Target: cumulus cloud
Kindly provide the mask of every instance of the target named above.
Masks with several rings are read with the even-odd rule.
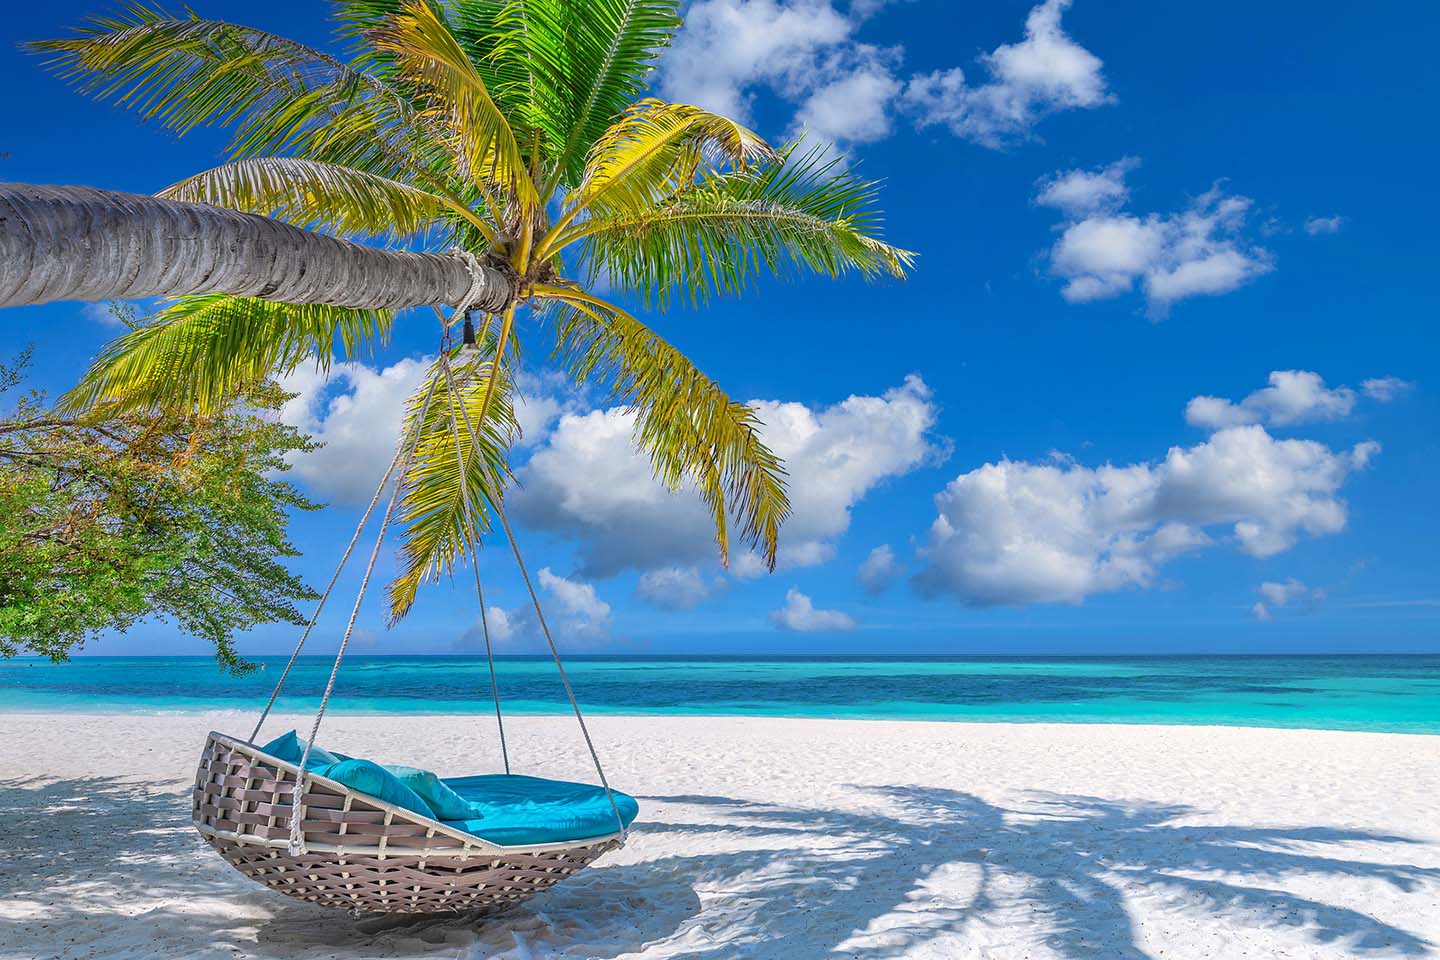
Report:
[[[1308,422],[1340,419],[1352,413],[1357,397],[1355,391],[1347,387],[1328,388],[1320,375],[1314,372],[1292,370],[1270,372],[1267,387],[1254,391],[1237,404],[1226,399],[1212,396],[1197,396],[1188,402],[1185,414],[1188,424],[1207,428],[1219,428],[1240,424],[1264,423],[1279,426]]]
[[[691,609],[723,589],[727,583],[720,577],[706,578],[695,566],[669,566],[645,572],[638,580],[636,594],[651,604],[663,609],[679,611]]]
[[[279,380],[281,387],[297,395],[280,410],[280,419],[307,433],[324,445],[319,450],[291,455],[295,474],[322,498],[348,504],[368,502],[395,453],[404,418],[405,402],[422,382],[428,364],[418,360],[406,359],[380,369],[356,362],[332,366],[328,376],[312,367],[301,367]]]
[[[854,630],[857,625],[853,617],[841,611],[815,608],[810,597],[791,587],[787,592],[784,606],[770,613],[768,618],[770,623],[780,629],[796,632],[833,632]]]
[[[1139,158],[1127,157],[1097,170],[1072,170],[1059,172],[1038,182],[1037,203],[1058,209],[1068,216],[1078,218],[1099,212],[1115,210],[1127,204],[1130,194],[1125,179],[1128,172],[1138,167],[1140,163]]]
[[[1063,30],[1059,21],[1070,0],[1047,0],[1028,13],[1023,41],[1000,46],[980,58],[986,81],[972,86],[958,67],[902,79],[903,49],[863,42],[858,35],[866,18],[884,5],[874,0],[850,4],[843,13],[829,0],[697,0],[687,11],[685,24],[666,59],[661,78],[662,91],[669,99],[692,103],[747,121],[756,92],[764,89],[797,106],[791,133],[803,130],[822,141],[843,146],[873,142],[891,134],[893,117],[901,107],[921,126],[944,125],[957,135],[994,148],[1023,137],[1038,120],[1058,110],[1093,107],[1109,101],[1099,59],[1076,43]]]
[[[1307,220],[1304,225],[1305,232],[1312,236],[1338,233],[1343,225],[1345,218],[1338,216],[1330,217],[1313,217]]]
[[[1305,595],[1309,591],[1304,583],[1294,578],[1290,578],[1284,582],[1264,582],[1257,588],[1257,592],[1265,602],[1275,607],[1283,607],[1292,600]]]
[[[849,39],[857,24],[840,13],[826,0],[699,0],[688,8],[684,26],[666,57],[661,85],[668,99],[695,104],[737,119],[749,119],[752,86],[767,85],[795,100],[813,86],[810,78],[818,68],[821,56]]]
[[[1368,397],[1382,403],[1389,402],[1414,387],[1414,383],[1393,376],[1367,379],[1362,381],[1361,388],[1363,393]]]
[[[1036,202],[1058,209],[1067,217],[1049,254],[1051,272],[1066,281],[1061,293],[1069,302],[1085,302],[1119,296],[1133,291],[1138,284],[1152,315],[1164,315],[1175,302],[1194,296],[1224,294],[1273,269],[1271,254],[1244,238],[1246,219],[1252,200],[1226,193],[1218,184],[1177,213],[1139,215],[1123,211],[1129,196],[1124,177],[1139,164],[1131,157],[1095,171],[1065,170],[1041,181]]]
[[[1269,386],[1252,392],[1238,403],[1219,397],[1204,395],[1192,398],[1187,405],[1185,415],[1187,422],[1194,426],[1215,429],[1233,425],[1262,423],[1274,426],[1288,426],[1302,423],[1339,420],[1350,415],[1361,395],[1381,403],[1388,402],[1414,386],[1410,382],[1391,376],[1363,380],[1359,391],[1345,386],[1330,388],[1319,374],[1311,371],[1271,371],[1268,378]]]
[[[601,641],[608,639],[611,622],[611,606],[599,597],[593,584],[556,575],[549,567],[544,567],[537,574],[538,585],[547,594],[546,621],[555,636],[572,642]],[[486,618],[492,642],[497,645],[534,644],[544,639],[532,604],[509,609],[493,605],[486,608]],[[483,644],[483,627],[478,618],[461,640],[463,645],[473,647]]]
[[[956,135],[994,148],[1024,137],[1042,117],[1061,110],[1093,108],[1111,101],[1102,72],[1102,60],[1070,38],[1061,27],[1062,16],[1071,0],[1047,0],[1028,12],[1023,41],[1000,46],[980,59],[989,79],[981,85],[970,85],[960,67],[937,71],[911,79],[903,96],[906,107],[916,113],[920,126],[945,125]]]
[[[556,602],[561,615],[561,627],[566,635],[573,637],[602,637],[608,635],[611,608],[609,604],[600,599],[594,585],[554,574],[548,566],[539,570],[538,579],[541,586]]]
[[[1255,591],[1262,597],[1251,608],[1252,615],[1258,620],[1265,622],[1273,621],[1273,610],[1285,607],[1295,601],[1303,598],[1313,604],[1323,601],[1326,597],[1326,592],[1321,588],[1312,589],[1300,580],[1292,577],[1282,582],[1267,581],[1260,584]]]
[[[857,570],[857,579],[867,593],[874,595],[881,594],[901,572],[902,568],[889,544],[883,544],[871,550]]]
[[[650,465],[632,446],[634,415],[623,407],[562,416],[546,442],[538,446],[520,475],[522,486],[513,497],[513,513],[531,526],[580,540],[579,569],[586,577],[606,577],[627,569],[646,570],[711,562],[716,555],[713,525],[693,488],[671,493],[654,478]],[[848,529],[851,509],[877,484],[935,460],[945,450],[930,434],[938,412],[929,389],[918,376],[878,396],[854,396],[829,407],[813,409],[796,402],[755,401],[765,440],[786,463],[793,512],[783,531],[780,562],[790,567],[821,563],[833,554],[833,539]],[[757,559],[741,553],[733,558],[732,570],[743,577],[761,569]]]
[[[1273,438],[1259,425],[1228,426],[1194,447],[1172,447],[1162,462],[1090,468],[1073,462],[1047,463],[1002,460],[959,475],[936,498],[938,515],[919,554],[928,563],[915,582],[927,594],[948,593],[973,606],[1076,602],[1094,594],[1152,585],[1161,566],[1178,556],[1212,546],[1222,536],[1253,557],[1267,557],[1288,549],[1302,537],[1332,534],[1344,529],[1348,511],[1338,492],[1350,473],[1365,467],[1380,448],[1371,441],[1338,452],[1314,441]]]

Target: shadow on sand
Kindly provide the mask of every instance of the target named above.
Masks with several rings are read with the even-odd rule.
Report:
[[[761,804],[725,797],[685,795],[646,798],[666,810],[669,821],[638,823],[626,855],[646,858],[648,849],[683,850],[630,863],[605,861],[528,903],[490,916],[360,920],[287,900],[251,884],[208,851],[188,825],[188,797],[106,777],[63,781],[0,780],[0,895],[9,930],[0,927],[0,956],[121,956],[127,923],[145,925],[152,955],[238,957],[383,956],[611,958],[653,946],[659,955],[678,957],[888,957],[962,955],[967,940],[1024,945],[1069,960],[1151,960],[1133,920],[1137,904],[1178,922],[1222,928],[1293,928],[1300,942],[1332,944],[1349,956],[1430,956],[1431,943],[1360,908],[1308,898],[1297,891],[1308,877],[1387,884],[1402,892],[1440,886],[1440,869],[1346,857],[1347,843],[1383,844],[1399,857],[1415,840],[1354,830],[1184,825],[1191,807],[1038,794],[1021,809],[1005,809],[959,791],[922,787],[853,787],[863,812]],[[688,811],[699,822],[674,822]]]

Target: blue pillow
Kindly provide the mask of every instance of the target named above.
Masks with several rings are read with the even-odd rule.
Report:
[[[366,759],[347,759],[326,765],[309,767],[315,774],[339,782],[350,788],[427,817],[433,817],[432,810],[424,799],[392,773],[380,765]]]
[[[406,766],[386,765],[385,769],[394,775],[400,782],[420,796],[426,803],[432,816],[438,820],[477,820],[483,818],[483,812],[447,785],[434,772]]]
[[[291,730],[261,747],[260,751],[297,766],[301,762],[305,747],[305,742],[299,738],[296,730]],[[335,754],[317,745],[311,751],[307,768],[313,770],[319,766],[337,763],[346,758],[342,755]]]

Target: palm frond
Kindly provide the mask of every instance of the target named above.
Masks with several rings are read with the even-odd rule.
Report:
[[[458,200],[419,189],[408,184],[334,164],[288,157],[267,157],[234,161],[193,176],[158,193],[162,198],[211,204],[236,210],[275,217],[298,226],[347,235],[402,238],[432,230],[442,222],[465,219],[483,231],[489,228]]]
[[[497,105],[479,72],[437,11],[421,0],[412,0],[369,35],[377,49],[393,54],[405,79],[420,89],[427,104],[426,115],[446,125],[452,132],[452,146],[464,163],[463,175],[478,184],[498,184],[514,197],[522,210],[533,211],[538,207],[537,192],[510,121]]]
[[[700,174],[711,174],[729,165],[742,170],[752,163],[778,160],[776,152],[756,134],[734,121],[693,106],[648,99],[635,104],[599,138],[588,155],[581,183],[566,197],[566,209],[551,235],[557,238],[582,212],[591,218],[649,209],[696,183]]]
[[[885,243],[878,237],[880,222],[874,207],[877,184],[846,173],[835,174],[833,160],[825,160],[818,150],[796,160],[788,150],[783,159],[762,169],[741,171],[710,177],[664,201],[583,222],[561,237],[555,246],[583,241],[581,261],[592,274],[604,272],[615,286],[663,308],[677,290],[693,303],[717,295],[738,294],[760,274],[803,270],[833,276],[854,270],[870,280],[882,276],[903,278],[915,259],[912,253]]]
[[[380,80],[315,49],[265,31],[221,21],[173,17],[160,10],[135,3],[116,15],[92,18],[70,36],[28,45],[38,52],[51,54],[48,64],[82,92],[129,108],[181,134],[203,125],[232,126],[235,135],[228,152],[237,157],[289,152],[356,166],[366,157],[366,169],[392,176],[424,170],[425,144],[416,112],[403,95]]]
[[[762,553],[769,568],[774,568],[780,527],[790,512],[783,465],[758,434],[761,423],[753,409],[731,399],[685,356],[634,317],[597,297],[564,288],[537,287],[537,294],[560,305],[556,334],[556,356],[577,384],[595,380],[608,386],[612,397],[630,406],[636,414],[635,443],[654,467],[655,476],[671,490],[693,481],[714,522],[722,561],[728,563],[730,547],[729,518],[739,520],[739,540]]]
[[[236,396],[311,359],[325,369],[337,354],[351,358],[389,335],[393,314],[383,311],[366,311],[318,305],[293,305],[226,295],[209,295],[183,299],[161,310],[148,322],[115,339],[100,352],[78,384],[61,401],[68,410],[85,410],[103,406],[116,412],[170,410],[194,411],[203,415],[219,411]]]
[[[537,124],[549,130],[556,143],[546,193],[562,184],[575,185],[583,175],[585,160],[592,147],[642,93],[657,58],[682,24],[676,0],[589,0],[583,3],[552,0],[508,4],[512,17],[511,41],[522,51],[532,80]]]
[[[433,380],[437,388],[423,423],[413,462],[405,477],[398,517],[405,526],[400,554],[400,571],[388,587],[391,623],[401,620],[412,606],[421,583],[445,577],[468,554],[473,563],[482,538],[492,529],[493,505],[499,501],[509,476],[505,457],[518,431],[511,400],[511,386],[503,370],[482,423],[480,417],[490,362],[457,363],[454,372],[456,390],[452,393],[438,364],[431,366],[427,381],[411,399],[409,423],[418,415],[420,401]],[[464,407],[475,430],[479,445],[472,444],[464,423]],[[491,338],[483,354],[494,357],[495,340]]]

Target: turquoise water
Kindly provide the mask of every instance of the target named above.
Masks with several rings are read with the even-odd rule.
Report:
[[[1440,733],[1440,656],[1197,656],[1133,658],[862,657],[749,659],[735,658],[573,658],[566,669],[584,708],[594,713],[787,716],[954,720],[1209,724]],[[218,709],[260,710],[284,664],[284,658],[261,659],[265,669],[240,679],[224,674],[207,658],[86,658],[59,666],[31,658],[0,662],[0,711],[108,711],[179,712]],[[358,713],[486,712],[492,709],[485,660],[471,657],[354,657],[346,660],[330,709]],[[536,658],[504,658],[497,665],[504,707],[516,713],[548,713],[568,709],[552,662]],[[308,710],[317,704],[331,663],[324,658],[302,658],[292,675],[279,709]]]

